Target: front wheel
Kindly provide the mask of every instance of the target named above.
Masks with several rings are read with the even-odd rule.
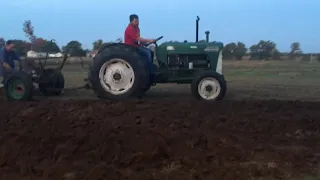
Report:
[[[212,71],[209,71],[202,73],[197,77],[194,79],[191,85],[191,91],[193,95],[196,99],[202,100],[206,100],[210,101],[215,100],[222,100],[225,96],[227,89],[226,80],[225,82],[224,77],[216,72]]]

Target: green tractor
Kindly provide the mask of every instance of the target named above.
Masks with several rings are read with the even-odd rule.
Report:
[[[150,70],[147,65],[147,60],[140,55],[137,48],[121,43],[116,43],[105,46],[100,49],[94,58],[91,67],[88,78],[89,82],[89,87],[93,89],[99,98],[114,100],[122,100],[131,97],[137,97],[141,96],[153,86],[160,83],[191,84],[191,92],[194,97],[201,100],[220,100],[224,98],[227,90],[227,86],[222,71],[222,54],[223,44],[216,42],[209,42],[209,31],[206,32],[206,42],[198,42],[199,17],[197,17],[196,24],[196,42],[174,42],[164,43],[158,46],[156,42],[164,37],[162,36],[156,39],[153,50],[153,64],[156,69],[156,75],[151,78],[150,74]]]

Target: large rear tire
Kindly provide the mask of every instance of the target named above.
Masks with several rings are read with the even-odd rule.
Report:
[[[90,80],[92,84],[92,88],[95,92],[99,98],[114,100],[121,100],[140,95],[146,87],[149,81],[149,73],[146,62],[143,57],[140,56],[136,48],[123,44],[115,44],[104,48],[104,49],[97,54],[93,60],[93,62],[90,74]]]
[[[7,100],[14,101],[28,101],[32,99],[34,89],[33,84],[33,82],[31,76],[25,72],[21,71],[17,71],[19,72],[14,72],[8,76],[5,80],[4,87],[5,97]]]

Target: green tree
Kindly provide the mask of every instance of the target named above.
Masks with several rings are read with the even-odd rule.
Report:
[[[230,44],[226,44],[223,50],[222,49],[223,57],[226,59],[233,59],[234,57],[234,52],[237,47],[238,46],[234,43],[228,43]]]
[[[96,41],[93,43],[93,50],[98,50],[103,47],[110,44],[115,43],[113,42],[102,42],[104,41],[100,39]],[[116,39],[120,41],[122,39]]]
[[[57,44],[53,41],[52,42],[42,38],[36,38],[34,44],[34,48],[33,50],[37,52],[42,52],[55,53],[60,52],[60,49]]]
[[[47,40],[46,40],[42,38],[37,38],[34,40],[33,49],[34,51],[39,52],[44,52],[44,49],[43,49],[46,45],[47,44]]]
[[[291,50],[289,54],[290,59],[292,60],[298,56],[302,54],[302,51],[300,47],[300,43],[298,42],[293,42],[291,45]]]
[[[74,40],[72,41],[68,42],[66,46],[62,47],[63,51],[67,53],[71,56],[76,56],[81,57],[86,56],[86,52],[82,49],[82,44],[80,42]]]
[[[257,59],[261,60],[265,59],[267,60],[273,57],[273,55],[276,51],[276,44],[274,42],[270,41],[268,41],[260,40],[259,43],[256,44],[251,46],[249,49],[250,49],[251,57],[253,59]]]
[[[34,33],[34,28],[30,20],[26,20],[23,25],[23,30],[26,36],[29,40],[31,44],[30,49],[35,51],[38,52],[42,52],[55,53],[60,52],[60,49],[55,42],[51,42],[45,39],[41,38],[37,38]]]
[[[34,49],[34,45],[36,40],[36,36],[34,34],[34,27],[33,27],[31,22],[30,20],[26,20],[23,24],[23,30],[27,38],[29,38],[30,44],[31,42],[31,47],[30,47],[32,51]]]
[[[237,60],[241,60],[242,58],[246,53],[248,49],[246,47],[244,43],[240,42],[238,42],[235,49],[234,50],[234,55]]]
[[[90,50],[89,49],[85,49],[84,50],[86,53],[90,53]]]
[[[247,49],[244,43],[240,42],[236,43],[233,42],[233,43],[226,44],[223,50],[223,57],[226,59],[232,59],[236,58],[237,60],[241,60],[244,55],[246,54],[247,50]]]
[[[250,48],[249,47],[251,57],[251,61],[252,59],[256,59],[260,60],[260,56],[259,51],[260,53],[259,45],[257,44],[252,45]]]
[[[275,60],[281,60],[281,56],[282,54],[279,50],[275,49],[273,52],[272,59]]]
[[[93,50],[98,50],[103,44],[103,40],[100,39],[94,42],[93,43]]]
[[[42,52],[55,53],[61,52],[60,48],[58,46],[55,42],[47,41],[46,42],[42,48]]]

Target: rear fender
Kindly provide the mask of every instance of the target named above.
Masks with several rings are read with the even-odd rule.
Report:
[[[133,51],[138,51],[138,48],[133,46],[128,45],[123,43],[114,43],[110,44],[104,45],[100,48],[99,49],[97,53],[97,55],[101,53],[101,52],[107,48],[114,48],[118,47],[120,49],[126,49],[128,48]]]

